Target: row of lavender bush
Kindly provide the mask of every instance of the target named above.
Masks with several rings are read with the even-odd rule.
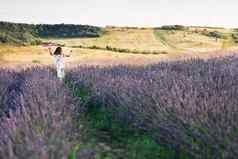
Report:
[[[73,114],[73,99],[70,94],[70,93],[65,87],[63,83],[57,80],[51,69],[47,68],[37,68],[28,69],[20,72],[15,72],[7,70],[0,70],[0,101],[1,105],[0,110],[1,114],[0,121],[0,159],[25,159],[29,158],[33,159],[66,159],[68,156],[72,147],[72,133],[74,133],[72,122]]]
[[[143,67],[121,66],[108,68],[86,67],[79,67],[69,71],[67,79],[71,81],[74,87],[89,91],[90,93],[88,107],[92,104],[100,105],[104,107],[117,118],[132,125],[137,128],[142,129],[154,136],[155,140],[160,143],[172,146],[178,150],[187,151],[196,158],[232,159],[238,157],[238,73],[238,57],[233,56],[220,59],[213,59],[207,60],[193,59],[185,61],[171,62],[166,62],[154,65]]]

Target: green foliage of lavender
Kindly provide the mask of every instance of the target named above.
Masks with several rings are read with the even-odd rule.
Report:
[[[81,159],[92,158],[111,158],[116,159],[123,158],[134,159],[175,158],[176,155],[173,149],[159,145],[149,136],[141,132],[132,130],[129,126],[113,118],[110,113],[102,110],[96,105],[87,110],[82,105],[86,104],[90,95],[87,89],[67,88],[63,82],[56,80],[55,73],[51,68],[36,67],[18,72],[5,69],[0,69],[0,101],[1,105],[0,110],[0,158],[15,159],[46,159],[50,158],[55,159],[77,158]],[[78,129],[77,126],[83,124],[84,130]],[[112,147],[105,147],[106,145],[102,147],[102,143],[106,143]],[[74,97],[80,97],[79,101]],[[107,141],[105,137],[105,132],[107,135]]]
[[[166,62],[154,65],[143,67],[121,66],[108,68],[88,67],[79,67],[68,72],[68,80],[72,81],[75,88],[87,90],[91,93],[88,99],[88,106],[93,105],[101,105],[116,118],[127,124],[151,134],[158,143],[171,146],[178,152],[185,151],[191,154],[195,158],[209,158],[234,159],[238,154],[238,117],[238,102],[237,98],[238,94],[238,56],[226,57],[227,58],[205,60],[193,59],[185,61],[171,62]]]

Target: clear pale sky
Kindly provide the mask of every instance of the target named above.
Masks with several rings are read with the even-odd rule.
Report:
[[[61,23],[82,24],[86,24],[102,26],[108,25],[129,26],[158,26],[171,24],[192,25],[222,26],[229,27],[238,27],[238,0],[117,0],[119,1],[111,0],[0,0],[0,21],[22,22],[29,23]]]

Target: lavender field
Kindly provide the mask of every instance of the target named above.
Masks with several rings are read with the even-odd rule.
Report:
[[[191,154],[195,158],[225,158],[230,159],[235,158],[238,154],[238,90],[238,58],[234,56],[220,59],[211,59],[206,61],[197,59],[166,63],[162,63],[145,67],[124,67],[126,66],[99,69],[95,67],[88,68],[80,67],[68,72],[68,78],[73,84],[74,88],[79,88],[90,91],[90,97],[88,98],[88,105],[101,105],[109,112],[122,121],[147,132],[152,135],[157,142],[174,147],[178,151],[185,151]]]
[[[6,70],[0,70],[0,87],[1,91],[0,101],[1,105],[0,110],[1,110],[0,131],[0,159],[30,159],[37,158],[41,159],[58,158],[66,158],[72,146],[72,137],[73,129],[72,120],[74,112],[73,111],[73,99],[68,91],[61,82],[60,84],[53,75],[52,71],[48,69],[34,68],[26,70],[19,73]]]
[[[85,159],[90,157],[70,155],[75,147],[81,141],[83,132],[78,127],[78,120],[91,107],[100,107],[108,114],[112,114],[110,120],[117,120],[132,128],[151,136],[158,145],[170,148],[174,154],[167,158],[235,159],[238,154],[238,79],[238,57],[233,56],[224,58],[204,60],[194,59],[183,61],[158,63],[160,64],[139,67],[127,66],[106,67],[106,68],[80,66],[67,71],[67,76],[64,83],[56,79],[54,69],[46,67],[36,67],[16,72],[11,70],[0,69],[0,159],[63,159],[67,158],[72,159],[76,158]],[[150,149],[149,154],[141,158],[131,154],[120,158],[138,159],[142,158],[149,159],[154,152]],[[92,154],[91,158],[117,158],[116,156],[104,157]],[[152,158],[166,158],[159,154]],[[114,142],[112,137],[111,142]]]

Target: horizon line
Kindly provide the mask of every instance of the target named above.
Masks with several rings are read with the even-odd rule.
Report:
[[[100,27],[104,28],[109,27],[126,28],[126,27],[133,28],[133,27],[138,28],[158,28],[164,26],[173,26],[178,25],[187,27],[191,27],[206,28],[229,29],[236,29],[236,27],[221,26],[213,25],[195,25],[179,24],[167,24],[155,26],[150,25],[152,26],[147,25],[143,26],[131,25],[124,25],[126,24],[118,25],[109,24],[103,25],[86,24],[78,23],[63,23],[65,22],[57,23],[53,23],[37,22],[22,22],[12,21],[8,21],[0,20],[0,22],[10,23],[19,24],[37,25],[58,25],[62,24],[67,25],[80,25],[89,26]]]

